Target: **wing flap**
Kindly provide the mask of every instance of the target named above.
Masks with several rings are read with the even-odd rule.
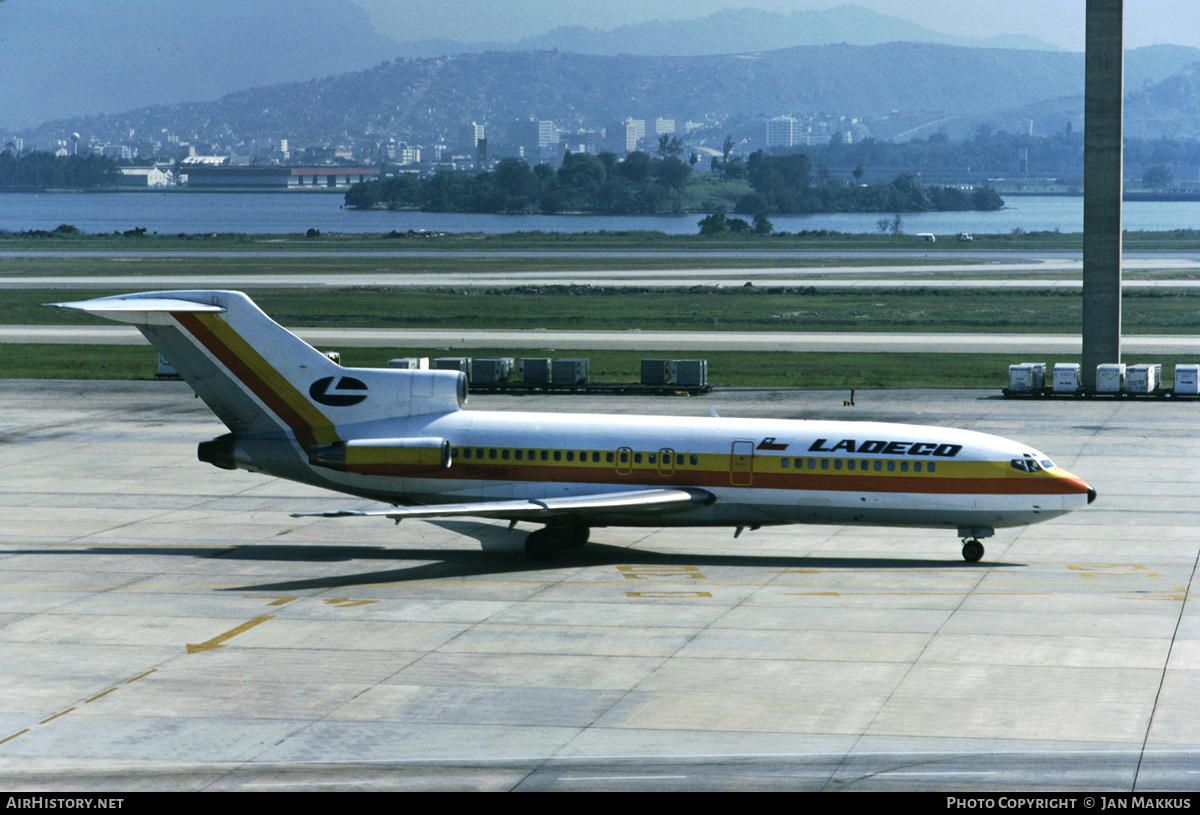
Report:
[[[716,499],[713,494],[701,489],[650,489],[646,490],[578,496],[427,505],[414,507],[397,507],[361,510],[340,510],[306,513],[293,513],[291,517],[386,517],[394,519],[466,516],[537,521],[570,514],[605,515],[620,515],[632,513],[677,511],[696,506],[711,504]]]

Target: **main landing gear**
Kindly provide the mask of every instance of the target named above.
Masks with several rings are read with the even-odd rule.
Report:
[[[994,530],[988,526],[978,528],[959,528],[958,533],[962,539],[962,557],[968,562],[977,562],[985,555],[985,548],[979,539],[994,536]]]
[[[527,535],[525,543],[526,554],[532,560],[543,561],[552,559],[560,549],[578,547],[586,543],[590,535],[590,527],[576,525],[548,525]]]

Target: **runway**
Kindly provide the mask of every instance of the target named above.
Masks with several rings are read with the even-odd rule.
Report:
[[[703,331],[606,331],[423,329],[288,328],[310,344],[321,349],[356,347],[425,348],[433,351],[478,348],[601,350],[681,351],[686,352],[746,351],[912,353],[1080,354],[1082,342],[1079,334],[909,333],[855,332]],[[75,326],[0,326],[0,343],[28,343],[150,346],[143,336],[132,326],[83,325]],[[1122,337],[1122,351],[1131,354],[1200,355],[1200,335],[1127,335]]]
[[[23,790],[238,789],[671,790],[675,789],[1189,791],[1198,784],[1200,620],[1192,588],[1200,557],[1198,404],[1168,400],[1015,401],[982,391],[859,391],[856,407],[843,407],[843,392],[728,390],[702,398],[472,397],[472,408],[639,412],[881,420],[953,425],[1026,440],[1098,488],[1096,504],[1066,517],[989,538],[984,563],[965,564],[953,532],[803,525],[747,532],[735,540],[729,530],[597,529],[590,544],[551,563],[532,564],[521,553],[525,531],[497,523],[292,519],[289,512],[360,505],[364,502],[241,471],[223,472],[195,460],[195,444],[225,431],[182,383],[0,381],[0,688],[0,785]]]

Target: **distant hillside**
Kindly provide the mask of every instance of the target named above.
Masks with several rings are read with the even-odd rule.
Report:
[[[168,4],[153,0],[14,0],[0,4],[0,125],[2,130],[28,127],[50,119],[127,110],[139,106],[211,100],[240,89],[345,73],[394,57],[399,52],[394,42],[374,32],[365,10],[344,0],[175,0]]]
[[[1175,46],[1152,46],[1129,52],[1126,57],[1124,136],[1130,139],[1181,138],[1200,138],[1200,50]],[[1081,93],[1060,98],[1048,99],[999,113],[995,118],[1006,127],[1013,128],[1021,121],[1033,121],[1038,134],[1061,132],[1069,125],[1075,131],[1082,131],[1084,119],[1083,97]]]
[[[468,44],[446,40],[400,42],[398,53],[410,59],[492,51],[556,50],[579,54],[600,55],[691,56],[756,52],[808,45],[815,46],[831,44],[874,45],[892,42],[914,42],[973,47],[1010,48],[1029,50],[1062,50],[1035,37],[1020,35],[1003,35],[980,40],[932,30],[898,17],[876,13],[861,6],[847,5],[830,9],[781,13],[750,8],[722,10],[696,20],[658,21],[627,25],[606,31],[580,27],[559,27],[540,36],[514,42],[496,41]]]
[[[546,52],[512,52],[462,55],[448,58],[386,62],[354,73],[233,93],[214,102],[171,105],[53,125],[105,138],[170,129],[199,139],[285,137],[300,145],[345,143],[359,137],[408,139],[427,144],[454,135],[462,123],[475,121],[498,125],[530,116],[553,120],[560,128],[601,128],[629,116],[715,122],[737,120],[751,122],[786,113],[823,112],[898,123],[898,130],[913,129],[903,122],[957,122],[964,125],[1050,104],[1055,108],[1083,97],[1083,54],[892,43],[874,46],[806,46],[756,54],[691,57],[612,57]],[[1131,125],[1149,135],[1200,136],[1200,125],[1190,112],[1196,102],[1186,72],[1151,86],[1176,88],[1130,102]],[[1035,117],[1036,133],[1056,132],[1058,125],[1047,128]],[[1138,63],[1140,50],[1131,53],[1127,62]],[[901,137],[881,130],[880,137]],[[997,122],[1009,129],[1008,118]]]
[[[399,60],[341,76],[239,92],[210,103],[178,105],[82,122],[76,128],[86,135],[106,126],[119,133],[131,126],[145,133],[161,126],[197,134],[226,122],[234,132],[285,135],[299,143],[314,144],[344,139],[346,133],[375,132],[427,141],[471,120],[498,123],[532,115],[553,120],[560,126],[602,127],[631,115],[709,121],[736,116],[772,116],[790,112],[827,111],[859,116],[881,115],[893,110],[938,110],[980,115],[996,109],[1081,91],[1082,54],[892,43],[874,46],[807,46],[747,56],[662,57],[596,56],[547,52],[512,52],[463,55],[441,59]]]

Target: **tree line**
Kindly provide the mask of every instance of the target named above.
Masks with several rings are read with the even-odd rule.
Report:
[[[922,185],[913,174],[901,174],[889,183],[865,185],[825,179],[813,183],[811,158],[804,154],[770,155],[760,149],[749,156],[746,163],[746,174],[752,191],[737,202],[736,211],[743,214],[776,213],[859,212],[898,212],[998,210],[1005,204],[992,187],[982,187],[969,191],[956,187]],[[856,181],[862,175],[856,171]]]
[[[557,171],[545,163],[532,167],[521,158],[505,158],[492,170],[479,173],[441,172],[425,179],[414,174],[355,183],[345,195],[346,206],[359,209],[384,208],[450,212],[555,214],[562,212],[586,212],[618,215],[684,212],[683,191],[692,178],[692,167],[666,149],[660,149],[658,158],[637,150],[621,160],[609,152],[598,154],[568,153]],[[903,174],[888,184],[863,185],[824,179],[814,183],[810,158],[802,154],[774,156],[759,150],[744,162],[727,157],[713,166],[728,179],[748,181],[751,191],[737,203],[736,211],[744,214],[832,212],[909,212],[939,210],[1000,209],[1004,202],[990,187],[969,192],[953,187],[923,187],[913,175]]]
[[[63,156],[54,155],[48,152],[32,152],[19,155],[9,150],[0,153],[0,188],[19,190],[58,189],[91,189],[115,186],[119,182],[121,175],[115,160],[98,154]]]
[[[397,209],[414,208],[430,211],[498,213],[554,213],[577,211],[611,214],[650,214],[682,211],[681,193],[691,174],[691,167],[672,154],[656,158],[637,150],[621,161],[613,154],[568,153],[557,171],[545,163],[531,167],[521,158],[508,158],[499,162],[493,170],[479,173],[440,172],[426,179],[411,174],[354,184],[345,196],[346,206],[361,209],[384,207]]]

